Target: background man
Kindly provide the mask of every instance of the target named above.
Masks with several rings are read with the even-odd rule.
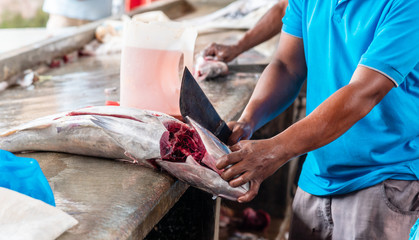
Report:
[[[213,43],[204,50],[204,56],[213,56],[216,60],[226,62],[226,63],[231,61],[239,55],[244,52],[268,40],[280,32],[282,27],[282,19],[285,14],[285,11],[288,4],[288,0],[280,0],[264,15],[252,29],[248,30],[245,34],[237,43],[232,45],[228,45]]]

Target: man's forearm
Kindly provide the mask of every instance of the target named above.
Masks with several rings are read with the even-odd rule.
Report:
[[[280,62],[272,61],[267,67],[263,73],[257,84],[249,102],[239,120],[250,124],[253,130],[256,130],[271,120],[287,108],[294,100],[298,94],[304,80],[304,76],[296,76],[290,72],[286,65]]]
[[[238,121],[249,125],[253,131],[259,128],[288,107],[297,96],[306,77],[307,70],[304,55],[303,43],[301,39],[287,34],[282,34],[280,38],[280,42],[274,58],[264,71],[258,82],[246,108]]]
[[[280,32],[282,28],[282,19],[285,13],[286,8],[289,0],[280,0],[277,4],[272,7],[257,23],[252,29],[248,30],[245,34],[239,41],[236,45],[239,52],[243,52],[271,38]]]
[[[364,78],[364,80],[354,81],[339,90],[328,98],[309,115],[307,117],[296,123],[272,139],[282,146],[286,149],[287,159],[300,155],[328,144],[336,139],[348,130],[358,121],[367,115],[395,85],[384,76],[372,70],[361,67],[354,74],[355,78]],[[370,80],[367,84],[365,79]]]

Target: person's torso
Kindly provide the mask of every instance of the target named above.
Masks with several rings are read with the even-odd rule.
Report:
[[[399,87],[392,89],[384,99],[365,117],[358,122],[354,126],[338,139],[323,147],[310,153],[304,166],[300,184],[303,189],[313,194],[320,195],[345,193],[370,186],[387,178],[404,179],[416,179],[415,173],[419,175],[419,65],[414,69]],[[392,1],[362,0],[303,0],[302,13],[302,32],[308,71],[307,80],[307,115],[326,99],[340,88],[348,84],[362,56],[366,52],[377,33],[377,28],[384,20],[386,12],[390,9]]]

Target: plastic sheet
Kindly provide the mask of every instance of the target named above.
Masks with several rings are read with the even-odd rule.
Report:
[[[35,159],[30,158],[18,157],[8,151],[0,150],[0,187],[7,188],[13,190],[42,201],[55,207],[55,202],[52,190],[38,163]]]

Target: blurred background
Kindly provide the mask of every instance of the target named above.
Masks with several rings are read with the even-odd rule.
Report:
[[[48,14],[42,11],[43,0],[0,0],[0,28],[29,28],[45,27],[48,19]]]

